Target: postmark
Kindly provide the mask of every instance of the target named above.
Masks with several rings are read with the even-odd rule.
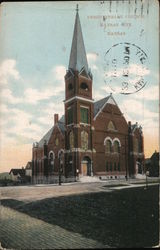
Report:
[[[132,94],[139,91],[143,88],[144,88],[147,83],[147,76],[150,72],[148,68],[148,57],[146,53],[138,46],[130,43],[125,42],[123,43],[118,43],[112,46],[105,54],[104,61],[105,59],[104,75],[104,79],[105,83],[111,90],[113,92],[124,94]]]

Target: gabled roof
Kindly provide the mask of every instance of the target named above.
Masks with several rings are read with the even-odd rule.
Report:
[[[63,135],[64,135],[65,131],[65,127],[64,122],[60,122],[59,120],[58,124],[58,128],[59,127]]]
[[[44,143],[46,143],[47,144],[50,138],[54,128],[54,125],[42,138],[39,142],[38,145],[39,147],[43,147]]]
[[[11,174],[12,171],[13,175],[18,175],[18,174],[22,177],[26,176],[25,175],[25,169],[11,169],[9,174]]]
[[[65,115],[62,115],[58,122],[60,122],[64,123],[65,121]]]
[[[109,98],[109,96],[108,96],[104,98],[99,100],[100,101],[96,101],[94,104],[94,116],[96,116],[96,115],[108,100]]]
[[[88,72],[88,65],[85,48],[83,38],[80,21],[78,12],[77,10],[76,16],[74,28],[74,31],[73,35],[71,51],[70,56],[69,65],[69,69],[71,69],[76,70],[80,72],[82,68],[84,68],[87,74]]]
[[[48,144],[49,141],[51,137],[53,131],[55,127],[56,126],[58,125],[59,128],[63,135],[64,135],[65,131],[64,118],[65,118],[64,115],[63,115],[58,122],[57,125],[54,125],[43,137],[39,142],[38,145],[38,147],[43,147],[44,143]]]
[[[114,99],[111,93],[110,95],[102,99],[101,99],[98,101],[94,103],[94,119],[96,119],[96,118],[103,109],[107,103],[110,104],[118,106],[117,105],[117,104]]]
[[[156,160],[159,161],[159,152],[155,151],[152,155],[151,158],[152,160]]]

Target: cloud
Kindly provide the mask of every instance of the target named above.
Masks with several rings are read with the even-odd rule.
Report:
[[[38,120],[36,120],[38,124],[45,126],[46,130],[46,131],[43,132],[45,132],[53,126],[54,124],[54,114],[58,114],[59,116],[59,120],[63,114],[64,116],[64,104],[62,101],[61,103],[57,102],[51,102],[46,105],[45,106],[41,113],[41,116],[36,119]]]
[[[94,70],[97,71],[98,69],[97,63],[98,55],[97,53],[88,53],[87,56],[88,63],[90,68],[92,69],[90,70]]]
[[[20,75],[17,69],[16,68],[16,61],[12,59],[7,59],[3,61],[0,65],[0,85],[4,85],[8,84],[9,79],[13,79],[12,78],[16,80],[20,79]]]
[[[61,65],[59,65],[55,66],[52,70],[52,77],[56,80],[60,81],[64,81],[64,77],[66,73],[66,69],[65,66]]]
[[[23,102],[23,98],[17,97],[16,97],[13,95],[11,90],[7,88],[3,89],[1,91],[1,96],[5,101],[9,103],[14,104],[22,103]]]
[[[64,85],[58,85],[58,86],[46,88],[41,90],[32,88],[29,88],[24,91],[24,99],[23,99],[25,103],[33,104],[37,104],[39,102],[43,100],[47,100],[54,96],[56,96],[62,93],[63,91],[64,93]]]
[[[89,63],[95,62],[97,60],[98,54],[96,53],[87,53],[87,59]]]
[[[56,96],[64,92],[64,87],[63,85],[59,85],[59,86],[52,87],[43,89],[41,90],[33,88],[28,88],[25,90],[24,91],[24,95],[21,97],[16,97],[13,95],[11,90],[7,88],[6,90],[6,88],[1,91],[1,97],[5,103],[6,102],[12,104],[18,104],[23,103],[32,104],[34,105],[43,100],[47,100],[54,96]]]
[[[40,90],[32,88],[29,88],[25,90],[24,93],[24,102],[32,104],[38,104],[36,103],[42,100],[46,100],[50,98],[52,95],[53,97],[53,92],[49,90],[51,89]]]
[[[52,86],[50,83],[49,85],[45,84],[45,87],[41,88],[30,87],[23,90],[23,94],[21,97],[17,97],[13,95],[12,91],[8,88],[4,88],[1,92],[1,97],[3,101],[11,104],[18,104],[23,103],[36,105],[39,102],[45,100],[49,100],[51,97],[60,95],[60,94],[64,93],[64,76],[66,72],[65,67],[62,65],[57,65],[49,72],[47,76],[45,76],[43,80],[39,81],[39,86],[44,86],[43,82],[51,82],[52,80]],[[1,70],[1,79],[5,84],[9,83],[9,79],[11,83],[12,81],[13,80],[9,78],[10,75],[14,76],[14,79],[19,79],[20,77],[19,72],[15,70],[16,61],[12,60],[8,60],[8,64],[4,61],[2,64],[3,72]],[[22,81],[25,82],[24,79],[21,78]],[[8,66],[9,63],[8,69],[6,65],[6,63]],[[25,86],[22,83],[21,86]]]
[[[137,92],[136,97],[138,99],[150,101],[153,100],[153,101],[155,100],[159,100],[159,87],[160,86],[156,85],[148,88],[143,88],[141,91]]]
[[[1,126],[1,141],[4,146],[6,144],[15,145],[28,143],[32,141],[39,140],[43,132],[43,127],[33,121],[34,117],[32,114],[16,108],[8,108],[4,106],[6,112],[6,116],[3,118],[4,122],[0,124]]]
[[[143,117],[143,119],[150,118],[155,119],[153,118],[158,118],[158,113],[150,111],[149,109],[145,108],[145,107],[142,102],[141,102],[137,100],[131,99],[127,99],[122,102],[122,104],[120,104],[121,110],[126,111],[124,112],[130,115],[134,115],[133,114],[137,116]]]

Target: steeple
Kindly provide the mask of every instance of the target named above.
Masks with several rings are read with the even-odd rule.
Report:
[[[71,69],[76,70],[80,72],[82,68],[85,68],[86,73],[88,73],[88,65],[85,48],[83,39],[81,27],[78,10],[78,6],[77,4],[76,12],[76,16],[75,20],[74,31],[73,35],[71,51],[70,56],[69,65],[69,69]]]

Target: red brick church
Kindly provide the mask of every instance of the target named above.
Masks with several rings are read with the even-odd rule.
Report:
[[[63,181],[74,181],[85,176],[94,176],[103,179],[111,178],[115,179],[122,178],[126,176],[134,177],[138,173],[143,173],[144,158],[143,139],[142,128],[137,123],[133,125],[131,122],[127,122],[124,117],[112,95],[112,94],[98,101],[94,102],[92,95],[93,77],[88,65],[81,27],[78,10],[76,16],[72,44],[68,69],[65,76],[65,99],[64,103],[65,113],[60,119],[57,113],[54,116],[54,125],[43,137],[39,142],[33,144],[32,161],[32,180],[36,183],[44,183],[42,182],[52,183],[57,181],[60,174]]]

